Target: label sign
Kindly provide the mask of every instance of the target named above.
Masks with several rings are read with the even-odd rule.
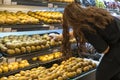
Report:
[[[60,29],[57,27],[55,27],[55,29]]]
[[[3,32],[11,32],[11,28],[3,28]]]
[[[53,52],[58,52],[59,50],[58,49],[54,49]]]
[[[23,58],[19,58],[15,60],[18,62],[22,60],[22,59]]]
[[[56,5],[54,5],[54,8],[58,8],[58,6]]]
[[[10,5],[11,5],[11,0],[3,0],[3,4]]]
[[[52,30],[56,28],[52,25],[50,25],[49,29]]]
[[[17,5],[17,2],[12,2],[11,4],[13,5]]]
[[[16,58],[8,58],[8,63],[15,62]]]
[[[17,30],[15,29],[10,32],[17,32]]]
[[[53,4],[52,3],[48,3],[48,8],[53,8]]]

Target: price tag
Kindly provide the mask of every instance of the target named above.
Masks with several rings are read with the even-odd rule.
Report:
[[[19,58],[15,60],[18,62],[22,60],[22,59],[23,58]]]
[[[10,5],[11,5],[11,0],[3,0],[3,4]]]
[[[49,29],[52,30],[56,28],[52,25],[50,25]]]
[[[48,3],[48,8],[53,8],[53,4],[52,3]]]
[[[57,27],[55,27],[55,29],[60,29]]]
[[[15,62],[16,58],[8,58],[8,63]]]
[[[54,5],[54,8],[58,8],[58,6],[56,5]]]
[[[17,32],[17,30],[15,29],[10,32]]]
[[[13,5],[17,5],[17,2],[12,2],[11,4]]]
[[[3,28],[3,32],[11,32],[11,28]]]
[[[53,52],[58,52],[59,50],[58,49],[54,49]]]

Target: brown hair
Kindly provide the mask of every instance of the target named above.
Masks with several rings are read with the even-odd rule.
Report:
[[[65,8],[63,16],[63,47],[62,47],[64,55],[67,57],[70,57],[72,55],[71,52],[71,48],[70,44],[71,45],[69,41],[70,37],[69,32],[69,27],[67,26],[72,26],[74,38],[75,36],[77,43],[77,45],[79,52],[85,52],[87,51],[85,47],[85,44],[86,40],[84,36],[84,35],[81,30],[82,28],[87,29],[92,32],[97,32],[92,28],[91,24],[92,25],[99,28],[104,29],[105,29],[106,25],[110,23],[112,23],[110,22],[114,19],[113,18],[110,14],[110,13],[103,9],[102,9],[95,7],[90,7],[84,8],[79,5],[81,4],[76,3],[72,3],[68,5]]]

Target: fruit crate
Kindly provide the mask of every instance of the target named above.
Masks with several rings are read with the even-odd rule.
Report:
[[[68,79],[69,80],[82,80],[82,78],[84,78],[90,74],[96,71],[96,68],[92,68],[94,69],[90,69],[89,71],[83,72],[80,74]],[[89,78],[89,80],[90,80],[90,79]]]

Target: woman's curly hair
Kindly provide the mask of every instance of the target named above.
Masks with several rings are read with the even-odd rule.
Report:
[[[91,24],[92,25],[99,28],[104,29],[106,28],[106,24],[107,25],[113,20],[113,16],[111,16],[111,14],[107,11],[103,9],[95,7],[89,7],[85,8],[81,7],[81,5],[77,3],[74,3],[74,2],[66,6],[63,14],[63,44],[62,48],[64,55],[66,58],[71,56],[71,45],[69,41],[70,37],[69,32],[69,26],[71,26],[73,30],[74,37],[76,38],[77,44],[77,45],[79,52],[85,52],[87,51],[85,47],[86,40],[84,36],[84,35],[81,30],[83,28],[95,33],[96,31],[92,28]]]

